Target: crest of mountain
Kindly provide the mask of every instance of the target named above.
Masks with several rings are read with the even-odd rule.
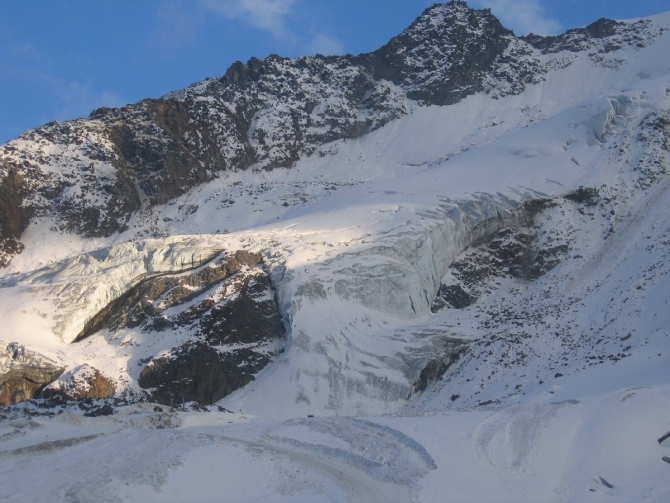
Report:
[[[630,46],[644,47],[657,35],[649,22],[624,23],[604,20],[557,37],[516,37],[487,10],[473,10],[461,1],[430,6],[410,27],[377,51],[357,56],[314,56],[288,59],[273,55],[265,59],[233,64],[223,76],[206,80],[158,99],[149,99],[117,109],[97,109],[86,119],[51,123],[28,132],[0,147],[0,265],[6,265],[24,248],[20,236],[32,220],[49,218],[54,229],[87,237],[105,237],[124,230],[131,216],[141,209],[165,203],[224,172],[239,170],[267,170],[294,165],[299,159],[314,155],[327,155],[327,145],[337,140],[360,137],[408,113],[410,106],[450,105],[478,92],[497,97],[522,93],[528,84],[540,82],[550,67],[570,64],[569,58],[542,59],[543,54],[565,55],[566,51],[588,51],[597,62],[602,55]]]

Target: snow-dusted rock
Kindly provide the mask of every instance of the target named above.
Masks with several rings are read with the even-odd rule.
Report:
[[[0,405],[8,405],[33,398],[36,392],[56,379],[65,370],[57,362],[45,357],[34,351],[30,350],[15,342],[11,343],[0,342]]]
[[[113,383],[98,370],[87,364],[83,364],[75,367],[66,369],[59,377],[45,388],[46,393],[55,393],[63,395],[71,399],[77,400],[88,399],[104,399],[113,397],[115,392],[115,387]]]

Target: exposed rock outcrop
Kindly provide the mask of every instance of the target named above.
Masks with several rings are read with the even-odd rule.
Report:
[[[162,330],[179,325],[184,325],[195,320],[216,303],[213,299],[183,312],[177,317],[170,319],[162,315],[167,309],[188,303],[246,267],[256,267],[262,258],[258,255],[238,250],[231,256],[224,256],[203,267],[202,257],[193,255],[192,262],[181,263],[181,269],[143,277],[124,293],[110,302],[100,311],[88,321],[76,340],[79,341],[104,328],[115,330],[126,327],[131,328],[142,326],[147,330]]]
[[[283,334],[283,326],[265,273],[260,267],[262,259],[260,255],[244,251],[238,251],[229,255],[225,255],[209,264],[189,272],[164,273],[156,277],[148,277],[111,302],[89,321],[78,341],[104,328],[114,331],[124,328],[140,328],[146,332],[159,332],[180,327],[188,327],[212,344],[221,344],[258,342],[264,338]]]
[[[285,330],[266,273],[261,269],[262,256],[246,251],[237,251],[189,271],[169,273],[147,278],[110,303],[88,323],[82,336],[88,336],[102,329],[107,329],[113,332],[130,328],[158,336],[161,332],[176,331],[187,336],[187,341],[163,355],[153,358],[139,375],[139,385],[148,391],[150,399],[167,405],[172,400],[196,401],[201,404],[211,404],[251,381],[257,373],[271,361],[281,345]],[[72,396],[65,388],[64,394]]]
[[[467,352],[469,346],[467,341],[454,337],[446,337],[433,340],[431,348],[434,352],[432,358],[428,359],[426,364],[421,371],[418,377],[414,380],[412,388],[412,394],[420,393],[426,390],[430,386],[441,378],[462,355]]]
[[[74,400],[93,399],[100,399],[113,398],[115,391],[115,384],[98,370],[86,364],[84,364],[67,370],[56,380],[46,387],[44,393],[46,395],[58,394]]]
[[[368,57],[373,61],[372,72],[375,78],[391,81],[407,91],[407,98],[437,105],[450,105],[485,89],[485,77],[494,68],[496,60],[507,48],[514,37],[512,32],[504,28],[488,8],[480,11],[471,9],[463,2],[456,1],[446,5],[436,5],[428,9],[405,31]]]
[[[0,405],[8,405],[33,398],[40,390],[60,376],[63,372],[64,368],[53,361],[16,343],[0,343],[1,352],[0,357]]]
[[[557,266],[570,250],[570,242],[547,225],[540,237],[536,222],[546,210],[566,204],[565,200],[577,205],[592,206],[598,202],[598,193],[597,189],[581,187],[562,198],[547,199],[541,198],[528,200],[519,208],[520,217],[515,225],[505,227],[475,243],[452,263],[431,305],[431,311],[435,313],[444,308],[464,309],[471,305],[484,293],[489,293],[498,279],[507,277],[527,281],[536,280]]]
[[[253,380],[255,375],[271,361],[271,357],[247,348],[235,349],[224,349],[211,346],[205,342],[198,341],[193,343],[189,342],[173,350],[166,356],[155,359],[142,370],[139,379],[140,386],[149,390],[150,399],[158,403],[167,404],[195,401],[202,405],[212,404]]]
[[[602,18],[586,27],[569,30],[565,33],[557,36],[540,36],[533,34],[521,38],[536,48],[541,50],[543,54],[556,53],[563,51],[578,52],[598,48],[600,53],[607,53],[615,51],[625,46],[631,46],[644,47],[654,39],[656,35],[653,31],[650,20],[642,20],[629,23]]]

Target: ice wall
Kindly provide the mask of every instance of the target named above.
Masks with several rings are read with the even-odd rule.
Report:
[[[401,406],[412,393],[423,369],[432,361],[442,358],[455,347],[447,333],[423,334],[411,328],[430,315],[430,305],[451,263],[464,249],[504,228],[526,222],[528,216],[515,202],[500,196],[481,195],[464,202],[443,201],[434,211],[424,212],[410,226],[379,233],[357,249],[320,262],[316,268],[289,268],[277,288],[278,301],[290,330],[290,341],[286,352],[253,383],[224,401],[235,409],[260,412],[276,411],[281,414],[301,415],[313,412],[337,414],[362,414],[390,412]]]

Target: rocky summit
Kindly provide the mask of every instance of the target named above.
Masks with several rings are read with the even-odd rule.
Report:
[[[127,501],[198,491],[205,501],[238,500],[424,501],[494,501],[666,501],[668,493],[670,292],[668,259],[670,184],[670,14],[628,21],[601,20],[557,36],[516,36],[487,11],[456,1],[427,8],[407,29],[375,52],[353,56],[271,57],[235,63],[223,74],[161,97],[114,109],[97,109],[86,119],[45,124],[0,147],[0,318],[3,322],[0,367],[0,447],[1,500],[45,500],[46,489],[15,482],[15,464],[45,476],[52,501]],[[102,449],[115,460],[103,468],[86,460]],[[59,473],[85,473],[86,489]],[[52,477],[53,452],[59,452],[58,469]]]

